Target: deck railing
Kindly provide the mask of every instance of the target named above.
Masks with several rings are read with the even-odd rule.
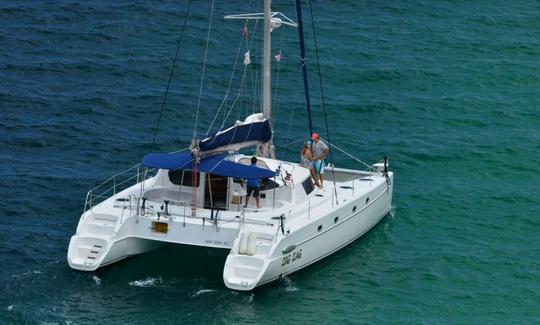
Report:
[[[87,192],[83,213],[100,203],[119,192],[148,178],[154,175],[156,169],[145,170],[143,164],[137,164],[125,170],[112,176],[97,186]],[[129,212],[130,216],[134,214],[142,216],[149,215],[153,215],[156,211],[148,206],[141,212],[142,202],[137,196],[130,196],[129,201]],[[162,215],[166,217],[170,216],[194,219],[205,219],[210,222],[214,222],[206,217],[194,216],[191,215],[191,202],[177,202],[176,204],[184,207],[183,214],[171,213],[168,215]],[[268,222],[250,219],[244,217],[245,212],[243,208],[241,211],[242,216],[239,220],[236,218],[229,220],[221,220],[227,222],[238,222],[247,224],[274,225]],[[204,208],[204,204],[197,204],[197,208]],[[156,212],[163,213],[161,210]],[[122,220],[124,216],[122,211]]]
[[[103,201],[128,187],[136,184],[141,181],[145,174],[143,171],[142,165],[140,163],[112,176],[102,183],[88,191],[85,202],[84,208],[84,212]]]

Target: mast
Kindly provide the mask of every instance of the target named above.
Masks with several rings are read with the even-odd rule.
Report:
[[[263,73],[262,80],[263,84],[262,88],[261,111],[272,127],[271,78],[271,33],[273,29],[279,28],[282,24],[288,26],[297,27],[297,24],[285,15],[279,12],[271,12],[271,0],[264,0],[264,13],[257,13],[230,15],[225,16],[226,19],[240,19],[244,20],[253,19],[263,19],[264,23],[263,61]],[[267,143],[257,145],[257,156],[276,158],[272,138]]]
[[[313,134],[312,120],[310,99],[308,82],[307,67],[307,61],[305,51],[305,47],[302,17],[301,5],[300,0],[295,0],[296,7],[298,30],[300,44],[302,68],[304,85],[304,91],[306,99],[307,110],[309,123],[309,135]]]
[[[265,118],[271,122],[272,118],[271,99],[271,26],[271,0],[264,0],[264,34],[263,57],[263,77],[262,112]],[[257,151],[260,156],[274,158],[275,156],[274,148],[272,140],[259,146]]]

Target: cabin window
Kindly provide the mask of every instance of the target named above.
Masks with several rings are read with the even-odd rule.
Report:
[[[279,188],[280,185],[276,182],[269,178],[265,178],[261,180],[261,190],[263,191],[270,190],[275,188]]]
[[[335,217],[334,219],[334,223],[337,223],[339,219],[339,217]]]
[[[185,170],[169,170],[168,174],[170,182],[176,185],[180,185],[184,186],[193,187],[192,180],[193,174],[191,171]],[[199,172],[196,172],[195,177],[196,181],[195,182],[195,187],[199,187]]]
[[[307,195],[309,195],[314,189],[314,185],[311,179],[311,177],[309,177],[301,183]]]
[[[318,228],[318,232],[320,232],[322,230],[323,226],[321,225],[319,225]]]

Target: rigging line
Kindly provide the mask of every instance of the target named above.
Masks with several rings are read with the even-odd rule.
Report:
[[[248,49],[250,52],[251,53],[256,34],[257,34],[259,20],[255,20],[255,24],[251,39],[249,43],[249,47]],[[255,97],[254,95],[253,108],[253,112],[255,112]],[[246,90],[246,98],[247,96],[247,88],[248,90],[247,84],[247,80],[245,84]],[[251,69],[251,73],[252,79],[253,80],[253,69]],[[260,2],[257,7],[257,10],[260,6]],[[247,98],[246,101],[247,103]],[[252,82],[253,85],[253,81]]]
[[[300,142],[304,142],[306,140],[302,138],[301,138],[299,139],[298,139],[294,141],[288,143],[282,144],[283,145],[276,147],[279,148],[285,148],[289,147],[294,144],[296,144]]]
[[[336,187],[334,165],[334,161],[331,146],[330,134],[328,125],[327,110],[326,102],[325,98],[323,82],[320,64],[320,59],[317,39],[313,11],[312,0],[309,1],[311,23],[312,27],[315,48],[319,81],[320,88],[323,107],[324,117],[326,132],[326,137],[327,135],[329,146],[330,144],[329,150],[330,158],[332,165],[331,169],[334,181],[334,188],[336,192],[336,200],[337,198],[337,192]]]
[[[257,75],[257,71],[256,69],[254,74],[254,68],[253,70],[252,68],[250,73],[251,79],[251,86],[253,87],[253,91],[252,112],[255,113],[256,111],[257,103],[259,102],[256,98],[257,92],[255,88],[256,82],[254,79],[254,75],[256,79]],[[253,32],[249,44],[249,48],[250,52],[251,52],[255,38],[257,34],[259,20],[255,20],[255,24]],[[257,8],[256,12],[259,12],[261,5],[261,1],[257,1]],[[247,92],[248,86],[248,81],[246,81],[246,102],[248,102],[247,96],[248,90]]]
[[[280,106],[280,101],[278,101],[278,96],[280,76],[280,71],[281,57],[280,59],[277,63],[277,68],[276,79],[274,87],[274,97],[273,102],[275,106],[274,112],[272,120],[272,127],[274,126],[277,119],[278,114]],[[280,40],[279,53],[281,54],[283,42],[283,37],[284,33],[282,30],[280,33]]]
[[[235,97],[235,99],[231,105],[231,109],[230,111],[231,113],[235,107],[237,116],[236,120],[240,119],[240,115],[244,98],[244,90],[246,86],[247,82],[247,78],[246,78],[248,71],[247,72],[248,68],[247,65],[244,69],[241,80],[241,82],[239,86],[237,94]]]
[[[243,43],[243,38],[245,37],[241,37],[240,44],[239,44],[234,64],[231,73],[227,90],[225,95],[206,133],[208,135],[219,114],[222,108],[224,107],[229,94],[236,69],[241,50]]]
[[[261,79],[259,75],[259,69],[256,69],[254,75],[254,80],[253,87],[255,96],[254,97],[254,106],[258,108],[259,112],[261,111],[262,107],[260,106],[261,98]]]
[[[335,148],[340,151],[344,154],[356,161],[364,165],[368,168],[370,169],[373,167],[371,166],[359,159],[348,153],[342,149],[338,147],[334,144],[329,142],[330,146]]]
[[[248,50],[250,50],[251,51],[255,37],[255,36],[257,32],[259,20],[255,20],[255,24],[251,39],[248,46]]]
[[[284,137],[284,141],[288,141],[291,136],[291,132],[294,119],[294,117],[296,109],[296,105],[292,105],[292,112],[290,116],[288,131]],[[302,138],[296,141],[292,142],[291,142],[287,145],[282,146],[285,148],[290,146],[291,144],[302,141],[306,141]],[[281,151],[283,152],[283,159],[285,159],[285,150]]]
[[[245,107],[245,116],[249,116],[250,114],[250,105],[248,97],[249,92],[248,85],[248,80],[249,79],[245,78],[243,88],[242,87],[243,91],[244,94],[242,102],[243,102],[243,107]]]
[[[196,138],[197,132],[198,119],[203,88],[204,83],[204,79],[206,67],[208,50],[209,46],[211,27],[212,29],[212,24],[214,9],[215,0],[212,0],[211,9],[208,28],[206,43],[205,53],[204,56],[203,67],[199,91],[199,95],[197,104],[197,108],[195,117],[195,121],[193,134],[193,138]]]
[[[219,114],[222,108],[224,107],[230,91],[235,71],[237,66],[238,60],[240,56],[241,50],[243,43],[244,37],[242,34],[239,46],[237,52],[232,72],[230,77],[228,86],[227,91],[222,102],[209,127],[207,131],[208,135]],[[248,24],[248,20],[246,19],[244,23],[244,28],[247,28]],[[257,28],[257,20],[255,23],[254,34]],[[248,6],[250,9],[252,4],[250,0]],[[253,38],[249,47],[250,48],[253,41]],[[225,112],[224,115],[226,115]]]
[[[239,121],[241,120],[240,115],[241,117],[241,112],[243,100],[243,83],[240,87],[237,99],[239,100],[235,101],[234,107],[237,109],[233,110],[236,112],[235,121]]]
[[[234,102],[231,105],[228,112],[224,111],[225,116],[220,126],[219,130],[221,130],[226,123],[229,116],[237,102],[238,98],[235,98]],[[252,34],[251,39],[248,43],[250,45],[247,45],[247,50],[251,52],[252,47],[255,37],[258,25],[258,20],[256,20],[255,23],[254,30]],[[248,66],[244,65],[243,73],[241,78],[240,87],[241,87],[244,81],[247,67]],[[241,94],[241,89],[240,88],[236,96],[237,97]]]
[[[167,84],[158,119],[156,126],[154,130],[153,141],[152,140],[151,150],[153,150],[155,143],[160,123],[166,102],[175,68],[177,60],[179,49],[180,49],[184,34],[186,25],[190,15],[192,0],[189,0],[181,31],[177,44],[177,46]]]
[[[257,98],[257,96],[255,84],[256,83],[255,78],[255,74],[252,70],[250,75],[251,79],[251,87],[253,91],[252,94],[252,102],[251,100],[252,111],[255,112],[257,108],[256,109],[257,105],[256,104],[258,103]],[[247,95],[247,92],[246,93]]]
[[[242,91],[242,85],[244,85],[247,66],[244,66],[244,70],[242,75],[241,84],[238,92],[236,97],[235,95],[235,99],[231,105],[231,107],[228,112],[223,121],[219,129],[221,130],[225,124],[226,121],[236,105],[236,103],[237,103]]]
[[[310,136],[313,132],[311,105],[308,81],[309,83],[307,68],[308,61],[306,57],[305,48],[305,40],[302,19],[301,2],[300,0],[296,0],[295,3],[297,19],[297,29],[299,38],[300,52],[300,59],[303,76],[304,93],[306,102],[306,106],[308,115],[309,129]]]
[[[224,120],[224,121],[228,119],[229,114],[234,110],[232,109],[236,104],[238,100],[239,97],[240,99],[241,92],[243,88],[240,86],[237,96],[235,96],[235,99],[232,105],[230,110],[228,111],[227,115]],[[243,77],[242,75],[241,85],[244,83],[245,82],[246,66],[244,66]],[[215,137],[211,140],[210,144],[213,144],[218,138],[219,137]],[[221,131],[223,128],[224,124],[223,122],[219,129]],[[237,121],[238,119],[238,109],[237,111]],[[231,140],[235,138],[233,137],[232,137]],[[235,131],[236,133],[236,129],[235,127]]]
[[[177,153],[189,150],[189,146],[187,147],[186,147],[182,149],[171,152],[172,153]]]

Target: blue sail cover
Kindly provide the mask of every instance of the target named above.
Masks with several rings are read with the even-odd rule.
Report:
[[[251,179],[271,178],[275,176],[275,172],[267,169],[226,160],[227,155],[216,155],[201,159],[197,167],[199,171],[206,172],[217,175],[228,177]],[[146,167],[174,170],[191,170],[193,167],[193,161],[190,153],[155,153],[146,155],[143,159],[143,163]]]
[[[191,154],[187,153],[152,153],[145,156],[142,161],[145,166],[152,168],[156,168],[173,170],[182,169],[188,169],[192,168],[192,159]]]
[[[220,131],[204,139],[199,142],[199,147],[202,152],[211,151],[220,148],[224,150],[237,149],[248,146],[251,146],[257,143],[261,143],[268,142],[272,136],[270,125],[268,120],[263,118],[261,114],[254,114],[247,118],[245,122],[238,122],[233,126],[225,130]]]

